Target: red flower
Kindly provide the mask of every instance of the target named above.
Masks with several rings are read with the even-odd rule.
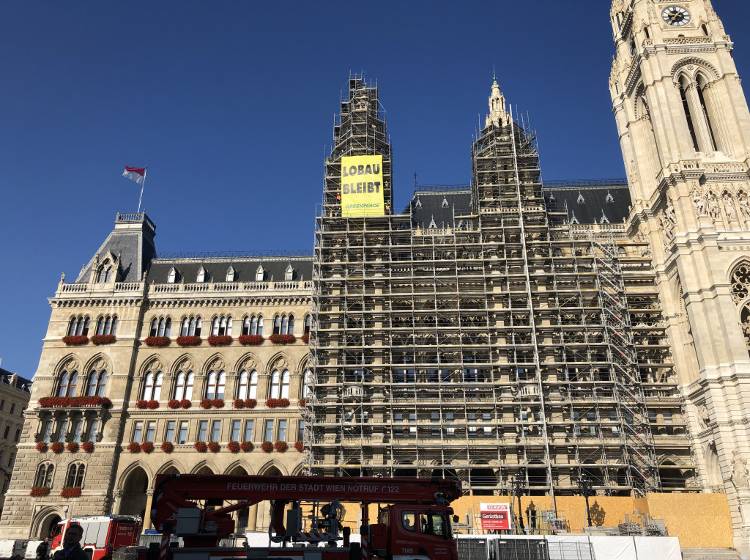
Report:
[[[149,336],[144,340],[145,344],[151,347],[164,347],[169,345],[171,341],[169,337],[163,336]]]
[[[75,336],[66,336],[61,339],[66,345],[71,346],[78,346],[87,344],[89,340],[87,336],[79,335]]]
[[[233,404],[235,409],[243,409],[245,406],[245,401],[242,399],[235,399]]]
[[[290,334],[273,334],[268,338],[275,344],[290,344],[295,342],[295,336]]]
[[[233,453],[236,453],[240,451],[240,446],[239,442],[235,441],[230,441],[227,446],[229,450]]]
[[[257,400],[255,399],[246,399],[245,402],[245,407],[251,409],[255,408],[257,405]]]
[[[212,405],[212,400],[208,399],[204,399],[200,401],[200,406],[205,409],[210,409]]]
[[[201,441],[197,441],[194,445],[195,448],[198,452],[205,453],[207,449],[207,445],[206,443]]]
[[[100,406],[108,409],[112,404],[111,400],[105,397],[93,396],[82,396],[80,397],[43,397],[38,400],[40,407],[45,408],[72,407],[89,407]]]
[[[191,406],[191,401],[187,399],[184,399],[180,401],[180,404],[183,409],[189,409]]]
[[[214,399],[211,403],[214,408],[223,408],[225,403],[223,399]]]
[[[46,487],[32,487],[30,492],[30,496],[35,497],[46,496],[50,494],[50,488]]]
[[[95,447],[93,442],[89,441],[82,443],[81,448],[87,453],[91,453],[93,452]]]
[[[91,338],[91,342],[95,345],[101,345],[110,344],[116,342],[116,338],[115,335],[93,335]]]
[[[171,409],[176,409],[180,407],[180,401],[175,399],[172,399],[168,401],[168,407]]]
[[[64,449],[64,444],[61,442],[55,442],[51,444],[50,448],[53,452],[57,454],[61,453]]]
[[[208,444],[208,448],[211,452],[216,453],[220,451],[221,447],[219,443],[217,442],[211,442],[209,443]]]
[[[140,399],[136,401],[136,407],[139,409],[143,409],[147,408],[148,404],[148,401],[141,399]]]
[[[305,333],[301,338],[304,343],[307,344],[309,343],[309,337],[310,339],[309,333]]]
[[[75,442],[70,442],[68,443],[67,443],[66,447],[69,452],[74,453],[78,452],[79,448],[79,444]]]
[[[290,403],[289,399],[285,398],[281,398],[279,399],[275,398],[271,398],[266,401],[267,407],[272,408],[278,408],[276,407],[282,408],[289,407]]]
[[[41,441],[38,441],[36,445],[36,449],[40,452],[47,452],[48,448],[48,446],[45,442]]]
[[[299,399],[298,404],[299,407],[305,407],[307,403],[306,404],[306,399]]]
[[[199,346],[201,343],[201,338],[198,336],[180,336],[176,339],[178,345],[185,347],[186,346]]]
[[[273,451],[273,447],[274,447],[273,443],[269,441],[264,441],[261,446],[262,450],[267,453],[269,453]]]
[[[174,449],[174,444],[170,442],[166,441],[161,444],[161,449],[166,453],[171,453]]]
[[[128,450],[132,453],[139,453],[141,449],[140,444],[137,442],[131,442],[128,446]]]
[[[214,346],[226,346],[231,344],[233,340],[232,336],[224,335],[219,336],[209,336],[208,339],[209,345]]]
[[[145,453],[152,453],[154,449],[154,446],[152,442],[147,441],[141,444],[141,450]]]
[[[303,452],[304,450],[304,443],[301,441],[296,441],[294,445],[295,449],[299,452]]]
[[[149,400],[147,404],[148,408],[153,410],[159,408],[159,402],[156,400]]]
[[[264,340],[263,336],[257,335],[241,335],[238,340],[239,340],[240,344],[245,345],[258,345],[262,344]]]
[[[286,452],[288,448],[288,446],[287,442],[283,441],[276,441],[274,445],[274,449],[275,448],[277,452]]]
[[[81,496],[81,487],[64,487],[61,492],[61,497],[66,498],[73,498]]]
[[[251,452],[254,448],[253,444],[254,443],[247,441],[240,443],[240,447],[243,452]]]

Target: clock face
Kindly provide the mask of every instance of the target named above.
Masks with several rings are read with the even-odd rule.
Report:
[[[669,6],[663,10],[662,15],[663,20],[670,25],[675,26],[683,26],[689,23],[691,19],[691,16],[687,9],[680,6]]]

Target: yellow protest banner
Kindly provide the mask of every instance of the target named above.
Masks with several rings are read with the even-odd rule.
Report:
[[[382,155],[366,155],[362,156],[346,156],[341,158],[341,208],[343,217],[360,217],[381,216],[385,215],[383,183]]]

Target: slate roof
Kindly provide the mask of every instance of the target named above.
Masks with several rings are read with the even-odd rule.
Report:
[[[247,282],[255,281],[258,265],[263,265],[265,281],[284,281],[286,269],[290,264],[294,270],[293,280],[312,280],[312,257],[305,256],[271,257],[226,257],[158,259],[153,260],[147,275],[147,282],[167,283],[169,272],[173,266],[177,272],[176,282],[195,283],[202,265],[206,273],[204,282],[225,282],[228,269],[231,265],[234,270],[234,281]]]
[[[15,373],[0,367],[0,383],[11,385],[23,391],[30,393],[32,381],[22,377]]]
[[[454,217],[469,214],[471,206],[471,192],[469,186],[452,188],[419,188],[413,193],[412,198],[408,206],[404,209],[404,213],[411,213],[413,226],[424,229],[454,227]]]
[[[545,198],[548,209],[566,210],[568,215],[568,222],[575,224],[590,224],[597,223],[622,224],[629,214],[631,202],[629,189],[626,180],[603,180],[593,181],[547,182],[544,187]]]

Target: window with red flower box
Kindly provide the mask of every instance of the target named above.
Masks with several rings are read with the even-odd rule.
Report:
[[[30,496],[34,497],[38,497],[45,496],[49,495],[51,489],[48,487],[32,487],[30,492]]]
[[[197,451],[201,453],[205,453],[206,452],[208,447],[206,443],[202,441],[197,441],[199,442],[195,442],[194,446]]]
[[[147,346],[154,347],[165,347],[169,345],[171,341],[169,337],[165,336],[148,336],[144,341]]]
[[[61,453],[64,449],[64,444],[61,442],[55,442],[51,444],[50,448],[52,452],[57,454]]]
[[[294,445],[295,449],[299,452],[303,452],[304,450],[304,443],[301,441],[296,441]]]
[[[296,339],[294,335],[288,334],[273,334],[268,338],[275,344],[289,344],[294,343]]]
[[[240,443],[236,441],[230,441],[227,446],[229,450],[233,453],[238,453],[240,450]]]
[[[62,489],[60,496],[64,498],[75,498],[81,496],[81,487],[66,487]]]
[[[260,335],[240,335],[239,340],[240,344],[248,346],[249,345],[260,345],[264,342],[264,337]]]
[[[216,453],[220,451],[221,447],[221,445],[217,442],[212,441],[208,443],[208,448],[211,452]]]
[[[287,442],[283,441],[276,441],[274,444],[274,449],[278,452],[286,452],[288,448],[288,446]]]
[[[213,335],[208,337],[208,341],[210,346],[227,346],[231,344],[233,340],[232,336],[226,335],[219,335],[213,336]]]
[[[89,441],[82,443],[81,448],[87,453],[91,453],[94,451],[95,447],[93,442]]]
[[[270,408],[284,408],[289,407],[290,403],[289,399],[285,398],[270,398],[266,400],[266,406]]]
[[[137,442],[131,442],[128,446],[128,450],[132,453],[139,453],[141,449],[140,444]]]
[[[154,445],[151,441],[147,441],[145,442],[144,442],[140,445],[141,449],[144,453],[152,453],[154,449]]]
[[[42,452],[47,452],[48,448],[48,444],[42,441],[40,441],[36,443],[36,447],[37,451]]]
[[[166,453],[171,453],[174,449],[174,444],[170,442],[166,441],[161,444],[161,449]]]
[[[89,341],[88,336],[82,335],[75,335],[71,336],[66,336],[61,339],[66,345],[71,346],[77,346],[86,345]]]
[[[102,345],[111,344],[116,342],[116,335],[93,335],[91,338],[91,342],[95,345]]]
[[[176,340],[179,346],[187,347],[198,346],[201,344],[202,340],[200,336],[179,336]]]
[[[74,453],[78,452],[79,448],[79,444],[76,442],[70,442],[66,444],[66,449],[70,452]]]
[[[100,407],[109,408],[112,404],[111,400],[105,397],[97,396],[83,396],[79,397],[41,397],[38,402],[41,408],[55,408],[76,407],[80,408],[87,407]]]
[[[254,448],[253,442],[245,441],[240,444],[241,451],[246,452],[251,452]]]
[[[273,451],[274,446],[272,442],[268,441],[264,441],[261,445],[262,450],[267,453],[269,453]]]

